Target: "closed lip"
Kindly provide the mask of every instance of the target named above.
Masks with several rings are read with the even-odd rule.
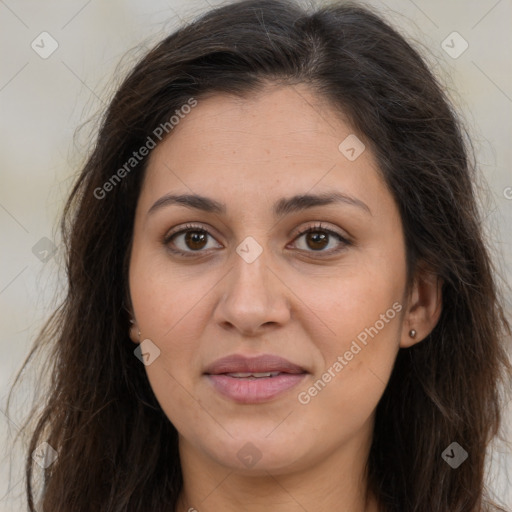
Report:
[[[256,373],[277,372],[295,374],[309,373],[304,368],[280,356],[269,354],[264,354],[253,357],[245,356],[241,354],[233,354],[216,360],[205,368],[204,373],[210,375],[218,375],[228,373],[249,372]]]

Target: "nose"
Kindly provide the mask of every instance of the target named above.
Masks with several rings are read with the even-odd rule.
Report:
[[[246,337],[255,336],[276,327],[284,325],[290,318],[290,289],[270,266],[270,258],[266,258],[265,249],[256,260],[249,263],[236,254],[233,268],[219,285],[221,289],[221,296],[214,313],[214,321],[224,329],[236,330]]]

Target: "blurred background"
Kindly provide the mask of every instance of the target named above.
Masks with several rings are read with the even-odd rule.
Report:
[[[1,327],[0,388],[0,481],[0,512],[24,511],[23,455],[13,442],[38,384],[29,374],[20,387],[10,411],[5,410],[8,391],[38,331],[64,295],[65,278],[58,221],[66,198],[93,139],[98,119],[123,76],[146,50],[174,29],[212,7],[226,3],[213,0],[133,0],[101,2],[97,0],[57,0],[42,2],[34,0],[0,0],[0,44],[2,51],[0,70],[0,227],[3,241],[0,251],[0,323]],[[385,0],[360,2],[375,7],[418,48],[448,90],[450,97],[469,128],[486,186],[484,201],[489,240],[495,253],[498,270],[503,281],[512,282],[512,74],[510,52],[512,45],[512,0]],[[512,509],[512,452],[510,446],[498,442],[490,454],[489,481],[494,497]],[[510,406],[507,413],[509,442],[512,413]],[[326,3],[313,0],[306,3],[299,0],[301,4],[312,5]],[[510,315],[511,297],[507,294],[507,306]]]

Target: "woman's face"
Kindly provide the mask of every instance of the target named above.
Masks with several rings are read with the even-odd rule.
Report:
[[[147,374],[156,398],[179,433],[182,461],[191,459],[244,472],[270,471],[275,474],[307,467],[338,454],[364,453],[370,443],[375,408],[387,384],[399,346],[407,346],[409,325],[404,322],[406,273],[405,249],[400,216],[393,199],[379,175],[370,149],[363,147],[351,128],[305,87],[275,87],[245,100],[222,94],[199,101],[152,153],[137,206],[129,278],[134,317],[143,342]],[[229,356],[241,356],[221,365],[215,362]],[[182,200],[162,199],[169,195],[182,196]],[[311,234],[298,234],[312,227]],[[137,343],[136,329],[130,333]],[[331,195],[329,202],[318,198]]]

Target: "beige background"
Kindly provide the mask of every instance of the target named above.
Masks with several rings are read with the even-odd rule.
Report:
[[[5,411],[5,400],[13,375],[23,360],[34,336],[62,293],[64,276],[59,253],[48,253],[46,262],[41,261],[46,237],[59,247],[58,217],[78,166],[84,157],[94,125],[88,125],[77,140],[73,140],[74,131],[82,123],[103,108],[113,90],[112,75],[121,57],[141,43],[152,45],[182,21],[186,21],[221,1],[180,1],[174,0],[142,1],[57,0],[53,1],[0,0],[0,44],[2,55],[0,71],[1,144],[0,189],[0,226],[2,234],[0,276],[1,357],[0,362],[0,446],[10,447],[23,411],[24,400],[30,398],[31,385],[28,380],[21,389],[23,396],[8,418]],[[427,53],[429,62],[449,88],[451,96],[468,123],[488,185],[487,221],[502,277],[511,283],[512,265],[512,154],[512,77],[510,55],[512,44],[512,0],[450,1],[375,0],[367,2],[377,8]],[[22,463],[18,452],[5,449],[0,455],[0,512],[22,511]],[[492,488],[496,496],[512,508],[512,454],[509,448],[497,444],[493,455]],[[468,44],[467,50],[455,59],[447,54],[440,44],[455,30]],[[58,44],[57,50],[45,60],[32,49],[45,30]],[[127,70],[141,48],[125,56],[122,70]],[[462,48],[463,40],[455,36],[453,52]],[[50,48],[50,40],[46,39],[45,49]],[[39,248],[39,258],[32,251]]]

